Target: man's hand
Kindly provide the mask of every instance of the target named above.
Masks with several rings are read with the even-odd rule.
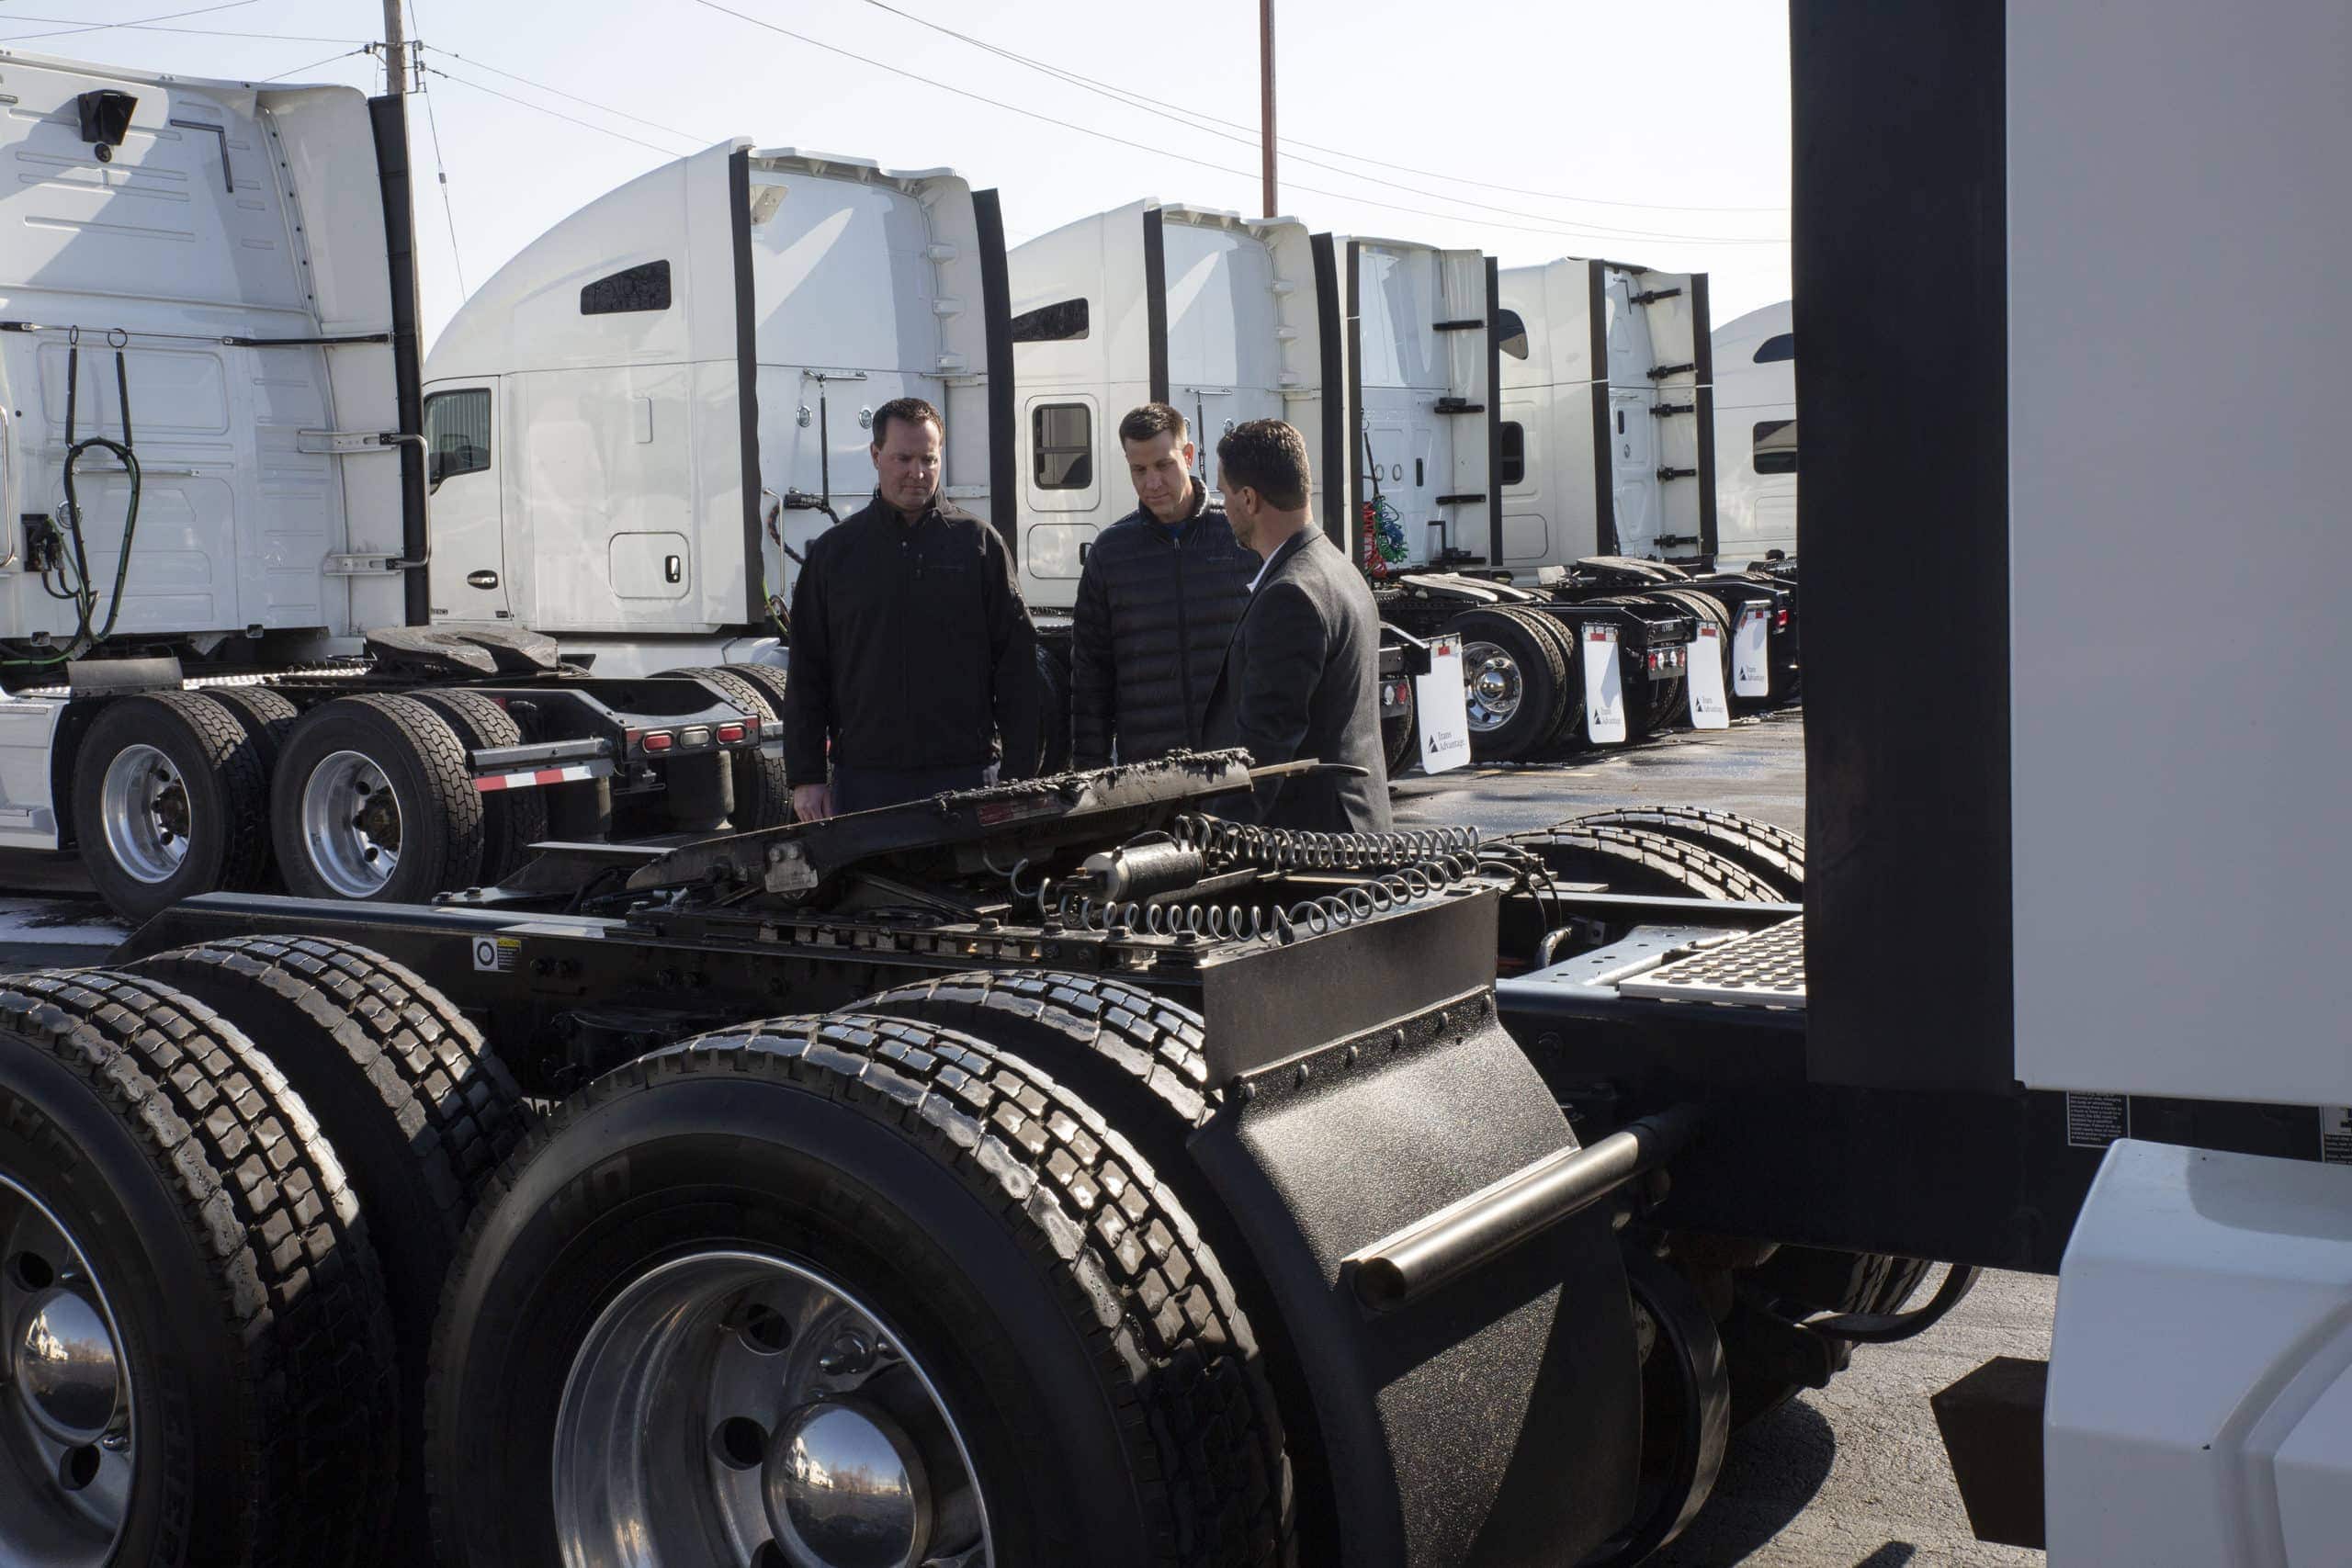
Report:
[[[832,800],[829,783],[816,783],[793,786],[792,803],[796,818],[805,822],[820,820],[833,815]]]

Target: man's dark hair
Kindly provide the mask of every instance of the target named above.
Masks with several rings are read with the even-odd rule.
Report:
[[[1228,493],[1242,487],[1256,490],[1268,504],[1280,511],[1298,511],[1307,506],[1311,479],[1306,446],[1300,432],[1283,420],[1261,419],[1241,423],[1220,438],[1217,447],[1220,490]]]
[[[1182,446],[1189,439],[1188,424],[1182,413],[1171,405],[1162,402],[1149,402],[1129,412],[1119,423],[1118,434],[1122,444],[1148,441],[1165,434],[1172,434],[1175,445]]]
[[[944,434],[944,421],[937,409],[922,398],[906,397],[887,401],[875,411],[872,424],[872,445],[877,448],[884,445],[890,423],[895,420],[912,422],[928,420]]]

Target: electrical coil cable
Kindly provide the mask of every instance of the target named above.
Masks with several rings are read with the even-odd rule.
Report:
[[[1377,834],[1329,833],[1263,827],[1194,814],[1179,815],[1167,831],[1176,843],[1203,852],[1215,870],[1246,866],[1270,871],[1376,870],[1483,852],[1478,829],[1466,826],[1399,830]]]
[[[96,434],[77,441],[80,328],[69,329],[65,433],[67,446],[63,468],[64,518],[71,543],[70,554],[61,547],[54,564],[41,567],[39,580],[51,597],[75,604],[76,630],[72,641],[61,650],[0,660],[0,664],[23,668],[63,664],[93,649],[112,635],[119,616],[138,520],[142,484],[141,466],[133,451],[125,355],[130,334],[118,328],[107,333],[109,345],[115,350],[122,441]],[[125,523],[105,626],[93,629],[97,597],[92,583],[77,487],[77,467],[83,456],[96,447],[112,453],[123,466],[128,484]]]

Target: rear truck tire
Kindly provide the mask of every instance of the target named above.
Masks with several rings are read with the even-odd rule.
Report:
[[[1683,682],[1679,677],[1663,680],[1649,677],[1645,671],[1641,681],[1624,679],[1623,693],[1627,742],[1650,738],[1668,720],[1676,706],[1683,701]],[[1621,595],[1586,601],[1587,604],[1623,607],[1641,602],[1639,595]],[[1618,653],[1623,679],[1624,667],[1634,662],[1634,656],[1620,644]]]
[[[413,696],[369,694],[339,698],[310,710],[289,734],[271,791],[270,817],[279,869],[290,893],[311,897],[413,902],[479,884],[483,862],[483,802],[473,783],[466,746],[442,714]]]
[[[1541,746],[1555,731],[1565,708],[1567,671],[1553,641],[1504,609],[1480,607],[1455,615],[1448,629],[1463,640],[1464,682],[1473,758],[1481,761],[1519,760]]]
[[[1069,770],[1073,747],[1073,726],[1070,669],[1064,655],[1040,642],[1035,652],[1041,697],[1038,774],[1055,774]]]
[[[944,1561],[1008,1563],[1275,1564],[1293,1560],[1281,1430],[1249,1323],[1181,1202],[1081,1096],[978,1040],[901,1020],[853,1015],[775,1020],[684,1043],[605,1074],[531,1134],[472,1227],[439,1321],[428,1416],[436,1532],[450,1568],[537,1568],[557,1562],[560,1530],[572,1568],[628,1562]],[[823,1470],[859,1458],[890,1483],[866,1517],[889,1549],[854,1558],[769,1551],[780,1529],[820,1536],[832,1497]]]
[[[1579,745],[1583,715],[1583,697],[1576,639],[1560,619],[1532,606],[1507,606],[1503,610],[1551,641],[1561,658],[1563,672],[1563,711],[1550,736],[1537,744],[1529,754],[1530,760],[1555,757]]]
[[[1555,876],[1572,880],[1603,882],[1616,891],[1642,895],[1698,897],[1719,901],[1782,902],[1779,888],[1702,844],[1637,828],[1570,823],[1536,832],[1512,836],[1510,840],[1542,857]]]
[[[1719,1473],[1732,1427],[1730,1382],[1724,1348],[1703,1303],[1690,1282],[1644,1247],[1627,1247],[1624,1260],[1642,1343],[1643,1400],[1640,1482],[1634,1515],[1611,1540],[1581,1560],[1578,1568],[1629,1568],[1648,1559],[1679,1536],[1704,1506]]]
[[[333,1150],[265,1056],[202,1004],[148,980],[96,971],[25,974],[0,982],[0,1298],[15,1344],[35,1315],[104,1352],[48,1364],[49,1389],[12,1375],[0,1395],[0,1562],[98,1565],[375,1564],[385,1561],[385,1527],[396,1475],[394,1353],[375,1255]]]
[[[783,710],[787,682],[787,671],[783,668],[755,660],[747,661],[725,667],[729,671],[752,682],[767,699],[770,708],[780,716]]]
[[[229,709],[200,693],[164,692],[121,697],[109,702],[89,727],[77,750],[71,789],[73,818],[81,856],[96,890],[115,911],[141,922],[181,899],[214,890],[248,890],[261,886],[268,873],[267,782],[259,748]]]
[[[160,953],[123,970],[192,996],[253,1038],[269,1040],[272,1058],[325,1132],[357,1201],[379,1263],[399,1359],[401,1468],[391,1525],[391,1562],[408,1563],[432,1560],[423,1481],[423,1402],[434,1316],[465,1227],[493,1172],[521,1139],[532,1115],[503,1062],[452,1002],[405,967],[357,945],[322,937],[234,938]]]
[[[1723,692],[1727,705],[1732,700],[1734,675],[1733,671],[1732,621],[1719,600],[1701,591],[1677,588],[1659,591],[1657,595],[1685,607],[1703,625],[1712,625],[1717,631],[1717,655],[1721,669]]]
[[[766,750],[767,739],[780,733],[781,701],[770,702],[763,684],[732,668],[694,667],[663,672],[662,678],[698,678],[718,688],[722,697],[761,721],[762,746],[732,753],[729,759],[735,805],[729,818],[735,831],[750,831],[783,826],[794,820],[788,778],[784,758]]]
[[[1405,707],[1399,715],[1384,717],[1382,721],[1385,764],[1388,779],[1393,782],[1418,762],[1419,745],[1418,698],[1413,681],[1408,677],[1402,683],[1405,694]]]
[[[1732,813],[1679,806],[1614,808],[1578,816],[1561,827],[1618,826],[1658,833],[1700,845],[1746,868],[1752,874],[1779,889],[1782,901],[1802,903],[1804,885],[1804,845],[1801,836],[1765,822]]]
[[[266,779],[273,775],[287,735],[300,714],[299,708],[283,694],[264,686],[220,686],[205,688],[200,694],[221,705],[237,720],[256,750]]]
[[[529,846],[548,837],[548,802],[539,787],[493,790],[482,797],[483,838],[481,875],[488,884],[499,883],[529,857]],[[496,702],[480,692],[453,688],[424,688],[409,694],[438,712],[470,750],[522,745],[522,733],[514,718]]]

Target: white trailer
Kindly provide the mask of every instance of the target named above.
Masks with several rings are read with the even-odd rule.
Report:
[[[1713,340],[1717,523],[1720,557],[1730,563],[1796,557],[1798,446],[1792,303],[1782,301],[1742,315],[1715,331]]]
[[[435,626],[517,622],[547,635],[601,671],[644,672],[690,662],[782,661],[774,637],[801,548],[836,515],[863,507],[870,492],[873,410],[894,398],[921,396],[941,409],[947,427],[944,494],[985,519],[1002,485],[991,396],[1008,396],[1001,235],[995,198],[946,170],[886,171],[865,160],[755,147],[741,139],[660,167],[597,198],[522,250],[469,299],[440,335],[426,364],[424,423],[432,450],[435,539],[431,612]]]
[[[695,306],[690,355],[631,288],[605,342],[573,336],[574,364],[618,352],[636,393],[634,428],[599,440],[574,405],[560,420],[573,439],[547,458],[572,479],[658,477],[671,492],[617,525],[585,485],[560,505],[508,514],[460,484],[437,511],[451,457],[492,454],[488,428],[448,399],[422,409],[403,106],[342,87],[206,82],[10,53],[0,56],[9,105],[0,141],[18,172],[0,261],[0,848],[79,851],[95,885],[119,911],[139,917],[193,894],[282,883],[319,897],[416,897],[498,879],[540,838],[656,835],[781,818],[786,805],[769,685],[729,675],[660,682],[614,679],[735,654],[766,622],[756,570],[756,473],[739,464],[735,381],[752,342],[734,326],[751,274],[719,243],[673,285]],[[673,190],[668,233],[749,231],[748,152],[737,147],[649,178]],[[603,634],[570,664],[531,626],[541,614],[564,630]],[[680,626],[699,637],[630,660],[627,633]],[[507,299],[506,331],[527,333],[546,301]],[[703,503],[725,504],[735,529],[724,539],[693,523]],[[550,361],[528,390],[560,404],[567,368]],[[718,411],[686,443],[684,407]]]
[[[1544,265],[1501,270],[1498,330],[1503,399],[1500,451],[1503,504],[1502,546],[1493,564],[1517,572],[1572,565],[1594,556],[1628,556],[1704,569],[1717,555],[1715,503],[1712,479],[1715,445],[1705,274],[1671,274],[1598,260],[1563,258]]]

